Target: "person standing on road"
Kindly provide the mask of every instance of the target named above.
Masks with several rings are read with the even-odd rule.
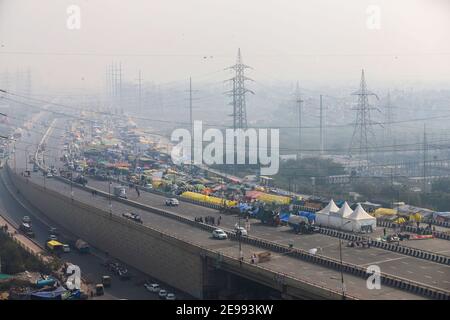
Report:
[[[135,189],[138,197],[140,197],[140,192],[138,186],[136,186]]]

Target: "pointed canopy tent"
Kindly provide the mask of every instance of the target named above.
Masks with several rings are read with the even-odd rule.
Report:
[[[339,208],[335,203],[333,199],[331,199],[327,206],[322,209],[316,213],[325,214],[329,214],[331,212],[338,212],[339,210]]]
[[[370,215],[364,210],[360,204],[358,204],[355,210],[348,217],[344,219],[343,224],[343,229],[357,232],[361,231],[362,227],[371,226],[372,230],[376,230],[376,218],[375,218]]]
[[[315,223],[323,226],[328,227],[330,222],[330,212],[335,213],[339,211],[339,209],[333,200],[334,199],[331,199],[328,205],[320,211],[316,212],[315,216]]]
[[[346,220],[345,219],[350,216],[353,212],[353,211],[350,207],[347,202],[344,202],[343,204],[337,213],[331,213],[329,217],[329,224],[331,227],[340,229],[343,228],[344,224]]]
[[[346,218],[352,214],[353,212],[353,211],[350,207],[347,202],[344,202],[344,203],[340,209],[339,209],[338,213],[342,218]]]

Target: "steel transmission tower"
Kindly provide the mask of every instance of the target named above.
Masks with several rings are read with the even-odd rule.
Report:
[[[233,129],[246,129],[247,127],[246,99],[245,97],[247,92],[254,94],[254,92],[250,90],[245,87],[245,81],[252,80],[244,75],[245,69],[250,67],[242,63],[241,51],[239,47],[236,64],[226,69],[231,69],[235,71],[235,76],[228,80],[232,82],[233,89],[226,93],[232,97],[232,102],[229,104],[233,106]]]
[[[117,64],[113,62],[107,69],[106,76],[109,90],[111,107],[111,111],[117,113],[119,109],[123,108],[122,105],[122,74],[121,61]]]
[[[298,159],[301,159],[302,139],[302,109],[304,100],[302,99],[301,98],[299,83],[297,82],[295,95],[296,97],[296,101],[298,109],[298,150],[297,155]]]
[[[394,107],[391,103],[391,98],[390,93],[389,91],[386,98],[385,113],[385,118],[386,122],[385,127],[385,133],[386,139],[391,140],[393,135],[392,124],[395,119],[395,115],[393,111]]]
[[[358,101],[357,106],[352,110],[356,110],[356,119],[350,145],[349,152],[350,158],[357,153],[359,166],[361,169],[363,158],[368,164],[369,158],[369,145],[375,145],[375,135],[372,127],[375,123],[371,121],[370,111],[376,108],[374,108],[369,105],[369,96],[374,96],[378,98],[375,93],[367,90],[364,72],[363,68],[361,75],[360,87],[359,90],[351,94],[358,96]]]

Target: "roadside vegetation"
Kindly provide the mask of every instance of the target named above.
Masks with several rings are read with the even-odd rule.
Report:
[[[50,273],[52,267],[43,263],[34,256],[29,253],[12,240],[5,234],[0,232],[0,246],[1,268],[1,273],[12,275],[26,271],[34,271],[44,273]]]

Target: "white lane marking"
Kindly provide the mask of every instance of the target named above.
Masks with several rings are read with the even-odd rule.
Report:
[[[374,264],[379,264],[387,262],[399,260],[404,259],[406,259],[410,257],[402,256],[401,257],[389,259],[377,261],[369,263],[363,264],[361,266],[369,265]]]

